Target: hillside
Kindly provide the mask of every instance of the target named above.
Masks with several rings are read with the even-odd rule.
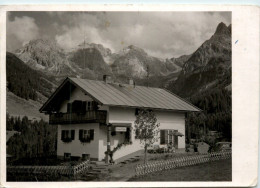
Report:
[[[25,115],[32,119],[34,118],[38,119],[41,118],[47,121],[48,117],[46,115],[39,113],[39,109],[43,103],[44,103],[54,90],[58,86],[54,78],[47,76],[40,72],[31,68],[13,54],[8,52],[6,54],[6,62],[7,84],[7,97],[6,95],[7,113],[13,116],[23,116]]]
[[[21,98],[9,91],[7,91],[6,102],[6,108],[7,112],[10,116],[19,117],[27,116],[30,119],[44,119],[42,120],[48,121],[48,116],[44,114],[39,112],[39,110],[42,105],[42,103],[30,99],[28,100]],[[46,98],[43,100],[45,101],[48,99]]]
[[[190,96],[196,93],[204,91],[210,88],[219,87],[224,87],[228,86],[231,82],[231,26],[227,27],[224,23],[220,23],[217,28],[215,33],[210,39],[206,41],[196,50],[184,64],[182,70],[179,75],[177,80],[168,85],[168,89],[174,91],[178,94],[184,97]]]
[[[45,75],[38,71],[34,70],[27,65],[13,54],[8,52],[7,52],[6,57],[6,61],[7,83],[7,87],[9,91],[14,93],[16,95],[27,100],[30,99],[35,100],[42,101],[42,97],[41,96],[37,94],[37,92],[42,94],[45,98],[50,96],[57,84],[53,83],[53,78]]]
[[[203,110],[201,113],[194,114],[190,113],[187,118],[186,123],[186,130],[190,127],[190,132],[185,134],[190,134],[190,137],[195,139],[202,138],[211,145],[214,145],[214,141],[210,140],[204,134],[204,126],[207,131],[212,130],[217,131],[222,133],[225,140],[230,141],[232,140],[232,108],[231,73],[232,66],[231,61],[231,25],[227,27],[224,23],[220,23],[217,28],[213,36],[202,44],[189,58],[183,65],[182,70],[176,80],[171,82],[167,85],[167,88],[181,96],[187,98],[190,102]]]

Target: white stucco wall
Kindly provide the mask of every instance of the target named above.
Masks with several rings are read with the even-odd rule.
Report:
[[[64,100],[61,105],[60,108],[60,110],[59,111],[63,113],[66,113],[67,111],[67,103],[71,103],[75,100],[88,101],[93,101],[93,99],[89,96],[83,93],[79,88],[75,88],[75,91],[74,89],[72,93],[71,91],[71,95],[69,100]]]
[[[104,159],[107,148],[107,130],[106,126],[98,124],[91,123],[87,124],[83,124],[61,125],[58,126],[58,145],[57,152],[58,156],[64,156],[64,153],[71,153],[71,156],[77,156],[81,157],[83,153],[84,154],[90,154],[90,158],[96,158],[100,160]],[[99,110],[107,110],[107,123],[130,123],[132,126],[132,134],[131,136],[132,144],[121,148],[114,155],[114,159],[117,159],[133,152],[143,149],[143,145],[140,144],[140,140],[135,138],[134,126],[135,116],[135,109],[133,108],[114,107],[103,105],[99,105]],[[178,131],[185,135],[185,117],[184,113],[175,112],[169,111],[155,111],[156,116],[158,121],[160,125],[159,129],[173,129]],[[70,100],[63,101],[63,102],[60,108],[60,112],[67,113],[67,103],[76,100],[89,101],[93,101],[93,99],[87,95],[84,94],[80,89],[76,88],[71,94]],[[79,129],[95,129],[94,140],[89,143],[82,144],[79,140]],[[61,130],[75,130],[75,139],[70,143],[64,143],[61,139]],[[116,136],[111,136],[111,149],[112,149],[124,141],[124,135],[117,132]],[[181,137],[178,137],[178,148],[185,148],[185,136]],[[160,140],[159,138],[157,144],[159,144]]]
[[[185,114],[180,112],[164,111],[155,111],[157,119],[157,120],[160,124],[159,130],[160,129],[171,129],[178,130],[178,132],[182,133],[184,136],[180,137],[179,135],[178,138],[178,148],[185,148],[185,118]],[[159,144],[160,141],[159,138],[157,143]]]
[[[184,134],[184,136],[180,137],[178,137],[178,147],[181,148],[185,148],[185,114],[183,113],[176,112],[170,111],[155,111],[158,123],[160,123],[160,125],[159,129],[172,129],[177,130],[183,134]],[[135,109],[133,108],[111,107],[109,107],[109,122],[112,123],[131,123],[133,128],[134,128],[134,122],[136,118],[135,115]],[[114,159],[117,159],[133,152],[143,149],[143,145],[141,144],[139,139],[135,139],[135,133],[133,129],[132,131],[132,145],[129,145],[125,147],[123,147],[114,154]],[[111,148],[112,148],[116,147],[118,142],[111,142]],[[106,150],[106,146],[104,143],[105,147],[100,147],[100,150],[104,150],[103,154]],[[158,141],[154,144],[158,144],[160,143],[159,134],[158,135]],[[111,139],[115,139],[112,136]]]
[[[57,155],[63,157],[65,152],[66,153],[71,153],[71,156],[75,156],[82,157],[82,154],[90,154],[90,157],[98,159],[98,155],[99,135],[99,124],[97,123],[89,123],[87,124],[80,124],[62,125],[58,125],[58,140]],[[79,139],[79,130],[81,129],[85,129],[87,130],[94,129],[94,140],[93,140],[89,143],[81,143]],[[62,130],[75,130],[75,139],[71,141],[73,142],[68,143],[64,143],[61,139]]]

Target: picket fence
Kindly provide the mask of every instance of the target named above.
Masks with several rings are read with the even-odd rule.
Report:
[[[210,161],[214,161],[223,159],[227,159],[231,158],[233,152],[229,151],[224,151],[222,152],[215,152],[213,153],[190,156],[176,157],[176,158],[158,161],[146,163],[147,164],[138,164],[135,169],[136,176],[146,175],[147,174],[159,171],[166,170],[167,170],[180,167],[196,165],[196,164],[205,163]]]
[[[77,165],[73,166],[65,165],[67,166],[9,166],[7,167],[7,171],[8,173],[17,174],[44,174],[59,175],[74,176],[85,171],[86,170],[90,168],[89,163],[89,161],[84,161]]]

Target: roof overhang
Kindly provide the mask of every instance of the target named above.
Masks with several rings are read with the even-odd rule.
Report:
[[[57,112],[59,106],[64,99],[69,99],[71,94],[75,88],[79,88],[82,92],[86,94],[101,105],[105,105],[113,107],[137,108],[150,109],[164,111],[173,111],[185,113],[190,112],[201,112],[202,110],[192,104],[184,99],[169,91],[164,89],[166,91],[172,95],[173,95],[186,103],[191,106],[191,108],[186,110],[182,109],[173,109],[149,107],[144,106],[140,105],[141,106],[135,105],[126,105],[110,104],[109,101],[105,102],[101,102],[102,98],[98,99],[95,95],[96,94],[92,92],[92,94],[88,92],[88,90],[85,86],[85,89],[83,85],[82,87],[80,81],[78,84],[76,79],[67,77],[51,96],[44,104],[40,109],[39,112],[50,113]]]
[[[64,98],[69,99],[70,96],[73,91],[76,87],[78,88],[84,93],[88,95],[96,101],[101,104],[102,104],[101,102],[82,88],[76,83],[68,77],[62,82],[62,83],[55,91],[51,96],[43,105],[40,109],[39,111],[42,113],[51,113],[57,110],[54,108],[60,105],[59,104]]]

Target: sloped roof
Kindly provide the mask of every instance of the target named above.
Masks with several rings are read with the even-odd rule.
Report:
[[[106,83],[103,81],[98,81],[85,79],[73,78],[69,77],[64,81],[63,85],[68,81],[95,99],[95,100],[104,105],[113,106],[131,107],[146,108],[182,111],[200,111],[200,109],[174,94],[164,89],[151,87],[139,86],[134,87],[127,84],[110,83]],[[48,105],[55,96],[51,96],[50,98],[43,106],[40,110],[41,112],[46,111]],[[53,95],[59,92],[57,91]],[[57,90],[61,89],[59,87]]]

